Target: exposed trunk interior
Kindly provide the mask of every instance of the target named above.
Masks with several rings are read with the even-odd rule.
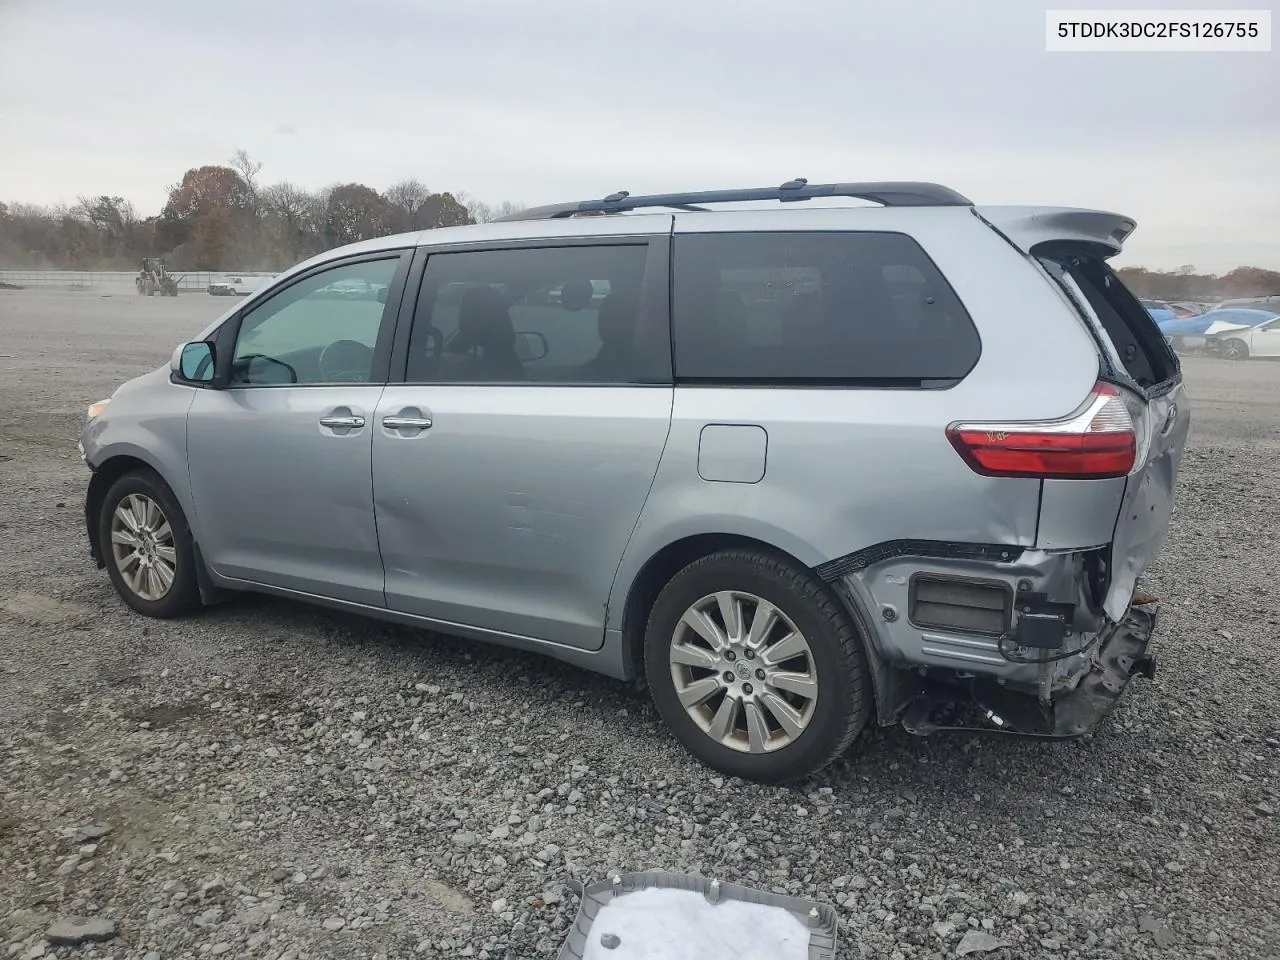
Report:
[[[1084,244],[1067,242],[1049,242],[1038,245],[1034,251],[1043,266],[1080,306],[1086,307],[1096,317],[1125,373],[1145,391],[1172,382],[1180,371],[1179,363],[1151,316],[1103,258]]]

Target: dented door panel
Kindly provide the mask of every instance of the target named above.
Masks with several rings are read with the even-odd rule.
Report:
[[[392,610],[497,633],[531,637],[594,651],[603,644],[605,612],[613,577],[646,498],[666,442],[672,402],[672,387],[489,386],[437,384],[388,386],[378,410],[373,428],[373,489],[387,605]],[[387,417],[430,421],[430,427],[394,427],[383,422]]]

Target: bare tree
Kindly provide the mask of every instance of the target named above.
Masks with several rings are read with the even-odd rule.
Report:
[[[495,209],[495,219],[513,215],[526,209],[526,205],[522,202],[517,202],[506,200],[498,203]]]
[[[511,201],[502,201],[496,204],[490,204],[486,202],[463,197],[455,194],[462,203],[466,206],[474,220],[478,223],[484,223],[491,222],[505,216],[511,215],[526,208],[523,204]]]
[[[383,195],[390,206],[391,229],[398,232],[413,229],[419,211],[431,195],[430,190],[414,177],[394,183]]]
[[[255,212],[259,212],[259,195],[257,187],[256,178],[262,167],[262,163],[251,158],[245,149],[236,149],[228,165],[239,174],[247,186],[252,197]]]
[[[487,223],[496,218],[492,207],[488,203],[478,200],[474,200],[464,196],[457,196],[457,198],[465,206],[476,223]]]
[[[86,247],[96,247],[97,256],[105,263],[115,258],[123,257],[129,249],[135,245],[137,219],[132,204],[122,197],[105,195],[91,196],[81,195],[67,213],[70,217],[91,227],[91,233],[84,236],[83,242]]]
[[[263,201],[271,211],[292,222],[299,221],[318,200],[314,195],[295,185],[286,181],[265,188],[262,193]]]
[[[319,197],[289,182],[282,182],[263,189],[261,195],[268,227],[275,236],[278,260],[284,265],[310,253],[318,252],[324,205]]]

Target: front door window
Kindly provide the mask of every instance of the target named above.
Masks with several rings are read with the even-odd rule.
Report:
[[[300,384],[365,383],[373,379],[375,350],[385,310],[386,293],[400,261],[398,256],[346,264],[306,277],[248,311],[242,320],[233,354],[231,381],[232,386]]]

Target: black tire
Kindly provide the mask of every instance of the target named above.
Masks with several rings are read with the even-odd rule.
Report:
[[[825,584],[808,571],[787,560],[748,549],[730,549],[701,558],[678,572],[661,591],[652,609],[645,636],[645,673],[656,707],[682,744],[703,763],[725,774],[763,783],[783,783],[807,777],[840,756],[860,733],[868,718],[872,701],[868,667],[859,634],[849,615]],[[720,591],[742,591],[767,601],[787,617],[808,642],[817,693],[808,723],[791,742],[765,753],[749,753],[723,744],[699,726],[679,701],[670,659],[675,631],[686,611],[700,600]]]
[[[171,618],[190,614],[201,607],[193,542],[188,522],[168,486],[152,470],[139,470],[125,474],[115,481],[105,495],[98,518],[98,535],[104,561],[114,588],[124,602],[138,613],[157,618]],[[147,498],[158,507],[171,532],[175,559],[173,580],[166,592],[155,600],[140,595],[125,581],[112,541],[112,518],[119,505],[125,498],[136,494]]]
[[[1241,340],[1234,338],[1226,341],[1222,347],[1222,354],[1226,359],[1240,361],[1249,359],[1249,349],[1247,344]]]

